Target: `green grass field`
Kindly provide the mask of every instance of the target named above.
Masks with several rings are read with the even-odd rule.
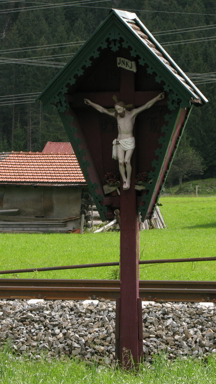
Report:
[[[164,197],[159,201],[163,204],[161,210],[167,226],[166,230],[158,230],[142,231],[140,235],[140,246],[141,260],[172,258],[205,257],[216,256],[216,197]],[[13,269],[49,267],[54,266],[106,262],[119,261],[119,233],[115,232],[97,234],[87,233],[83,235],[75,234],[0,234],[0,270],[9,270]],[[140,278],[150,280],[216,280],[216,261],[207,262],[168,264],[141,266],[140,271]],[[14,277],[25,278],[40,278],[111,279],[117,277],[117,267],[102,268],[45,272],[39,272],[11,275],[1,275],[2,278]]]
[[[17,358],[11,354],[6,352],[0,352],[0,383],[5,384],[102,384],[142,384],[146,383],[151,384],[214,384],[216,375],[216,361],[214,357],[210,357],[206,362],[191,359],[185,360],[178,360],[174,362],[170,362],[165,359],[158,356],[155,360],[152,365],[141,365],[139,372],[135,371],[128,372],[117,368],[115,369],[102,366],[89,365],[79,362],[74,359],[55,360],[49,361],[43,358],[38,361],[30,360],[23,357]]]
[[[100,366],[91,366],[69,359],[48,361],[42,357],[39,361],[17,356],[7,350],[0,352],[0,383],[5,384],[51,384],[73,384],[139,384],[143,383],[154,384],[214,384],[216,375],[216,361],[215,356],[211,356],[208,361],[201,361],[189,359],[170,362],[158,356],[152,366],[142,365],[139,372],[125,372],[118,368],[114,369]],[[193,257],[216,256],[216,220],[215,216],[216,208],[216,197],[165,197],[160,200],[163,205],[161,209],[168,227],[166,230],[154,230],[141,232],[140,241],[141,259],[180,258]],[[0,270],[7,269],[26,268],[119,261],[119,233],[91,234],[87,233],[83,235],[63,234],[46,235],[34,234],[0,234]],[[216,261],[205,262],[151,266],[141,266],[141,279],[200,280],[215,280],[216,272]],[[50,278],[82,278],[99,279],[114,278],[118,273],[117,267],[91,269],[29,273],[13,275],[1,275],[1,277]]]

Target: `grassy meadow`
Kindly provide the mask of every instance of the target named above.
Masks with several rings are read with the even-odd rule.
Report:
[[[103,366],[88,365],[73,359],[56,360],[48,361],[42,358],[38,361],[30,360],[23,357],[17,358],[10,353],[2,352],[0,355],[0,383],[5,384],[75,384],[155,384],[214,384],[216,375],[216,361],[213,356],[204,362],[192,359],[184,360],[179,360],[172,362],[158,356],[155,360],[152,365],[141,365],[139,372],[135,371],[128,372],[118,368],[114,369]]]
[[[160,199],[162,213],[168,229],[143,231],[140,234],[140,246],[141,260],[172,258],[205,257],[216,256],[216,196],[206,197],[176,197],[168,196]],[[55,266],[119,261],[119,232],[114,232],[95,234],[91,233],[79,234],[0,234],[0,270],[6,270],[28,268],[50,267]],[[150,280],[215,280],[216,274],[216,261],[209,262],[183,263],[140,266],[140,278]],[[118,269],[114,267],[60,271],[39,272],[10,275],[0,275],[3,278],[15,277],[24,278],[54,278],[97,279],[114,279],[118,274]]]
[[[216,195],[216,179],[214,178],[210,178],[208,179],[204,179],[188,181],[183,183],[182,186],[177,185],[171,188],[167,188],[166,191],[169,193],[180,195],[196,195],[196,188],[198,185],[198,195],[201,196],[211,196]]]
[[[140,366],[140,372],[134,371],[128,372],[116,367],[115,369],[103,366],[90,365],[75,359],[64,358],[51,360],[39,355],[33,359],[26,356],[17,356],[7,348],[0,352],[0,384],[51,384],[139,384],[145,383],[152,384],[214,384],[216,375],[216,359],[214,354],[204,361],[189,358],[185,360],[168,361],[165,357],[157,356],[151,365],[146,363]],[[140,240],[141,259],[179,258],[216,256],[216,220],[215,216],[216,208],[216,197],[163,197],[160,202],[162,204],[161,210],[167,226],[166,230],[159,230],[141,231]],[[0,234],[0,270],[24,268],[46,267],[53,266],[104,262],[119,261],[119,233],[115,232],[97,234],[87,233],[83,235],[73,234]],[[216,261],[167,265],[141,266],[141,279],[182,280],[215,280],[216,272]],[[1,275],[2,278],[14,277],[25,278],[70,278],[109,279],[116,278],[119,270],[115,267],[100,268],[76,270],[28,273],[11,275]]]

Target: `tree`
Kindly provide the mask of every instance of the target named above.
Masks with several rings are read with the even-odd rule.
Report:
[[[25,151],[27,147],[26,141],[27,143],[27,137],[26,133],[21,127],[19,121],[18,121],[15,128],[13,144],[12,150],[17,151]]]
[[[199,153],[191,146],[187,136],[185,136],[183,141],[180,146],[175,156],[170,169],[167,179],[167,183],[171,185],[178,180],[180,187],[182,186],[183,179],[187,178],[193,175],[200,175],[204,173],[205,167],[203,160]]]
[[[35,11],[9,13],[1,16],[0,23],[2,34],[0,40],[0,47],[3,57],[27,60],[31,59],[40,60],[32,65],[8,63],[1,62],[0,93],[5,104],[1,103],[0,124],[0,137],[2,151],[13,150],[20,147],[24,150],[40,151],[45,141],[65,140],[64,128],[57,115],[50,112],[43,112],[43,108],[33,102],[29,104],[23,101],[22,104],[16,103],[16,96],[29,94],[42,91],[58,72],[60,68],[52,66],[60,62],[62,66],[69,58],[63,54],[73,55],[79,49],[79,45],[56,48],[27,49],[28,51],[7,52],[3,50],[18,48],[40,46],[70,42],[85,41],[95,30],[109,13],[108,9],[93,6],[89,5],[42,9]],[[158,1],[146,0],[113,0],[110,4],[111,8],[134,10],[151,32],[172,30],[172,32],[155,36],[160,43],[180,41],[184,44],[168,45],[164,46],[170,55],[185,72],[191,74],[214,72],[216,57],[215,40],[203,41],[197,40],[197,43],[189,44],[183,42],[183,40],[209,37],[213,35],[212,29],[206,30],[205,29],[188,31],[184,28],[212,25],[212,19],[210,15],[216,13],[216,0],[162,0]],[[216,177],[216,159],[215,152],[216,132],[215,119],[216,89],[215,82],[197,85],[210,102],[203,108],[193,108],[187,127],[187,134],[192,148],[201,155],[206,166],[205,177]],[[13,4],[9,2],[5,7],[27,8],[31,5],[26,2]],[[13,103],[6,104],[8,95],[15,95]],[[203,82],[211,77],[203,75]],[[64,0],[54,0],[54,3],[64,2]],[[51,66],[41,66],[44,61]],[[36,5],[38,1],[32,0]]]

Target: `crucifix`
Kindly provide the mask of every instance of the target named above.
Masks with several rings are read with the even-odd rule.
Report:
[[[136,116],[140,113],[154,105],[158,101],[164,99],[164,94],[163,92],[142,106],[133,109],[128,112],[127,107],[123,101],[117,101],[114,106],[115,110],[111,111],[95,103],[88,99],[84,99],[85,104],[91,106],[100,112],[116,118],[117,122],[118,132],[118,138],[113,141],[113,158],[119,161],[119,170],[122,177],[123,183],[123,190],[127,190],[130,188],[132,168],[131,165],[131,159],[133,152],[135,148],[135,139],[133,135],[133,130],[135,122]]]
[[[112,9],[106,19],[84,45],[37,98],[47,105],[55,104],[75,152],[94,202],[102,220],[113,220],[115,209],[120,209],[121,222],[120,235],[120,297],[117,301],[116,318],[116,353],[124,367],[129,367],[131,362],[139,363],[143,352],[142,339],[142,328],[141,303],[139,295],[139,210],[143,219],[151,216],[165,180],[180,138],[183,132],[193,104],[203,105],[208,101],[160,45],[134,13]],[[129,121],[129,148],[124,147],[122,141],[127,137],[118,137],[116,122],[113,117],[99,113],[84,103],[85,98],[107,110],[113,107],[113,96],[127,104],[131,104],[137,109],[159,96],[163,90],[169,93],[167,99],[160,100],[148,111],[141,112],[134,123],[133,116]],[[116,195],[119,191],[119,180],[118,163],[112,159],[112,144],[114,140],[117,148],[121,143],[123,152],[118,153],[118,160],[123,158],[125,164],[120,164],[121,180],[120,195]],[[119,105],[115,113],[132,112],[126,108],[122,110],[123,105]],[[119,132],[124,134],[124,128],[119,114]],[[130,159],[130,164],[125,165],[126,153]]]
[[[137,199],[135,187],[136,165],[136,147],[134,146],[128,153],[128,157],[131,163],[132,169],[128,168],[122,168],[121,159],[127,159],[127,151],[120,152],[119,163],[120,172],[122,177],[120,200],[120,213],[121,217],[120,240],[120,299],[117,303],[116,316],[116,348],[117,356],[124,366],[130,365],[132,359],[135,363],[139,363],[143,354],[141,302],[139,296],[139,259],[140,255],[139,246],[139,216],[137,210]],[[142,112],[144,106],[150,106],[159,101],[158,105],[164,105],[164,95],[157,91],[144,92],[142,91],[135,91],[135,73],[120,67],[120,91],[90,92],[77,92],[73,95],[66,96],[73,110],[82,106],[85,99],[88,105],[90,99],[92,104],[99,106],[104,110],[113,107],[113,95],[116,95],[117,100],[123,100],[125,104],[133,104],[135,112]],[[135,136],[134,128],[136,113],[130,112],[125,109],[125,113],[129,113],[127,122],[129,125],[129,138]],[[116,112],[122,113],[122,105],[116,105]],[[120,126],[119,133],[124,134],[122,126]],[[85,148],[86,157],[88,155],[88,148]],[[116,118],[118,123],[122,121],[120,118]],[[111,115],[115,118],[115,110]],[[91,128],[91,124],[89,120],[89,131]],[[123,139],[127,137],[119,137],[117,139]],[[112,156],[110,150],[110,162]],[[147,104],[151,100],[152,104]],[[90,163],[90,170],[92,165]]]

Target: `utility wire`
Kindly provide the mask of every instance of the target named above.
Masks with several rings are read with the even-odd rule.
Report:
[[[2,50],[1,49],[0,54],[4,54],[24,52],[26,51],[33,50],[52,49],[64,48],[72,46],[79,46],[86,42],[85,41],[81,41],[73,42],[73,41],[71,42],[63,43],[51,44],[35,46],[26,47],[16,48]]]
[[[216,14],[210,13],[200,13],[190,12],[174,11],[167,11],[151,10],[144,9],[142,10],[132,10],[135,11],[150,13],[157,13],[172,14],[189,15],[198,15],[202,16],[200,15],[209,16],[216,16]]]
[[[169,14],[174,15],[172,14],[187,15],[208,16],[216,16],[216,14],[212,13],[193,12],[177,11],[166,11],[160,10],[142,9],[133,9],[135,8],[127,9],[121,8],[121,10],[136,12],[155,13],[160,13]],[[86,8],[99,9],[106,9],[110,10],[112,8],[110,7],[102,7],[94,6],[96,7],[82,6]],[[67,6],[67,3],[59,3],[59,6]],[[94,1],[97,2],[112,1],[110,0],[97,0],[99,1]],[[87,0],[83,0],[86,2],[87,2]],[[17,9],[15,8],[14,10],[16,11]],[[81,3],[81,0],[78,2]],[[23,8],[20,9],[23,10]],[[30,6],[29,9],[30,11]],[[7,12],[6,10],[5,12]]]
[[[216,82],[216,78],[212,79],[212,78],[208,79],[202,79],[196,80],[195,79],[194,84],[199,85],[200,84],[215,83]]]
[[[197,32],[207,30],[212,30],[216,28],[216,24],[211,24],[213,25],[198,26],[194,27],[184,28],[171,30],[157,31],[151,33],[155,36],[172,35],[182,33],[180,34],[184,33]]]
[[[36,8],[38,3],[40,8],[40,6],[51,6],[60,5],[64,6],[64,4],[73,4],[85,2],[87,3],[92,1],[94,0],[76,0],[68,2],[62,3],[64,2],[52,3],[48,1],[28,1],[22,0],[6,1],[2,1],[0,0],[0,4],[5,4],[5,3],[9,4],[19,2],[17,3],[30,4],[35,4],[37,5],[32,6]],[[10,9],[10,8],[7,10],[21,10],[24,8],[22,7],[18,8],[14,8]],[[103,0],[99,0],[97,1],[101,1]],[[31,8],[30,6],[29,8]]]
[[[175,41],[160,42],[161,45],[164,46],[165,46],[182,45],[194,43],[198,43],[203,42],[212,41],[216,39],[216,35],[214,36],[192,39],[188,39]]]
[[[49,60],[55,58],[59,58],[70,57],[72,57],[70,56],[75,54],[75,52],[70,52],[72,53],[63,54],[53,55],[37,56],[32,56],[27,58],[30,59],[45,59]],[[21,59],[25,59],[24,57]]]
[[[8,49],[0,51],[0,54],[6,54],[19,53],[24,52],[41,50],[46,49],[55,49],[64,48],[72,46],[77,46],[77,47],[85,43],[85,41],[79,41],[77,42],[72,42],[57,44],[53,44],[37,46],[18,48]],[[194,39],[186,39],[175,41],[171,41],[163,42],[159,43],[164,46],[176,45],[181,44],[185,44],[201,42],[211,41],[216,39],[216,36],[209,36],[211,37],[206,37]],[[62,57],[66,55],[69,57],[70,53],[68,54],[63,54]],[[58,55],[59,58],[62,55]]]
[[[157,31],[152,32],[153,35],[155,36],[172,35],[185,33],[196,32],[208,30],[212,30],[216,28],[216,24],[212,24],[210,25],[200,26],[184,28],[171,30]]]
[[[5,61],[0,59],[0,64],[13,64],[28,65],[42,67],[54,68],[61,69],[67,63],[55,64],[47,63],[43,63],[37,62],[37,63],[25,61],[23,60],[17,61],[12,59],[9,61]]]
[[[73,42],[62,43],[52,44],[40,45],[31,47],[25,47],[15,48],[5,49],[0,51],[0,54],[9,53],[15,53],[27,51],[32,50],[46,49],[50,48],[51,49],[55,49],[64,47],[69,46],[73,46],[73,45],[77,46],[85,43],[87,41],[71,41]],[[201,31],[205,28],[208,28],[208,26],[196,26],[198,27],[183,28],[181,29],[162,31],[153,32],[153,35],[166,35],[172,32],[172,34],[179,33],[194,31],[199,32],[197,31]],[[211,25],[212,29],[216,28],[216,24],[212,24],[214,25]],[[184,42],[189,40],[180,40]],[[175,41],[173,42],[166,42],[169,43],[175,43]]]
[[[11,103],[23,101],[27,100],[25,101],[34,100],[35,102],[35,98],[36,96],[33,97],[32,95],[31,97],[27,97],[23,98],[20,97],[20,98],[9,99],[4,101],[5,100],[0,100],[0,104],[5,104],[11,102]]]
[[[23,52],[31,50],[52,49],[62,48],[65,47],[81,45],[84,41],[82,42],[76,42],[62,43],[61,45],[57,44],[40,46],[31,47],[27,47],[15,49],[10,49],[2,51],[0,53],[16,53]],[[212,41],[216,40],[216,36],[212,36],[208,37],[205,37],[193,39],[186,39],[174,41],[161,42],[161,45],[164,46],[184,45],[187,44],[205,42]],[[29,65],[33,65],[33,63],[37,63],[42,62],[40,57],[37,59],[33,60],[30,58],[16,59],[18,58],[2,58],[2,60],[0,55],[0,62],[3,63],[13,63],[17,62],[25,64],[29,63]],[[57,63],[53,61],[53,66],[55,66],[61,68],[65,63],[61,62]],[[44,66],[49,66],[50,62],[43,61]],[[69,56],[66,57],[72,57],[71,54],[65,54]]]
[[[17,98],[25,96],[31,97],[31,96],[40,94],[42,92],[35,92],[31,93],[17,94],[16,94],[1,96],[0,95],[0,99],[2,98],[7,99],[11,98],[12,100],[15,96]]]
[[[10,106],[26,104],[30,103],[35,104],[35,98],[29,99],[31,98],[26,98],[28,99],[20,99],[12,101],[8,100],[9,101],[1,102],[0,100],[0,106]],[[210,80],[207,80],[194,83],[197,85],[201,85],[210,84],[214,85],[215,82],[216,84],[216,78],[214,81]]]
[[[130,11],[134,12],[138,12],[155,13],[160,13],[171,14],[190,15],[195,15],[200,16],[204,15],[205,16],[216,16],[216,14],[212,13],[198,13],[174,11],[162,11],[154,10],[132,9],[128,9],[121,8],[122,11],[126,11],[130,12]],[[98,9],[105,9],[110,10],[113,8],[107,7],[103,7],[93,6],[91,7],[84,5],[81,7],[85,8]]]
[[[14,104],[14,102],[27,101],[31,100],[35,101],[35,97],[39,95],[42,92],[34,92],[32,93],[25,93],[8,95],[0,96],[0,104],[5,104],[9,103]],[[194,82],[202,84],[210,82],[216,82],[216,72],[210,72],[208,73],[187,73],[187,74],[191,79],[193,78],[197,78]]]
[[[211,30],[216,28],[216,24],[214,24],[207,26],[208,25],[202,26],[192,27],[177,29],[172,30],[168,30],[152,32],[152,34],[156,36],[169,35],[177,34],[181,33],[197,32],[207,30]]]
[[[63,48],[71,46],[78,46],[82,45],[85,41],[81,41],[77,42],[71,42],[59,44],[54,44],[39,46],[30,47],[26,47],[14,49],[9,49],[0,51],[0,54],[6,53],[7,54],[24,52],[27,51],[32,50],[53,49]],[[198,43],[212,41],[216,40],[216,36],[212,36],[208,37],[204,37],[195,39],[186,39],[174,41],[161,42],[160,44],[163,46],[186,45],[184,44]],[[17,61],[22,59],[16,59],[11,58],[11,60]],[[26,61],[31,59],[29,58],[25,58]],[[10,58],[8,58],[8,63],[10,60]],[[66,55],[70,55],[72,54],[68,54]],[[63,63],[58,63],[61,64]]]
[[[69,3],[64,3],[50,4],[46,4],[38,6],[34,6],[23,8],[15,8],[7,10],[0,10],[0,14],[7,14],[21,12],[39,10],[52,9],[56,8],[65,7],[69,7],[78,6],[84,4],[92,4],[106,2],[111,1],[113,0],[98,0],[94,1],[90,0],[78,0],[80,1],[76,1]]]
[[[50,61],[56,58],[63,59],[68,58],[72,58],[74,55],[73,51],[72,53],[68,54],[59,55],[41,56],[35,56],[31,58],[25,58],[27,57],[19,58],[12,58],[4,57],[0,56],[0,64],[12,64],[10,63],[16,64],[20,64],[33,65],[38,66],[36,65],[41,64],[40,66],[44,66],[48,67],[61,68],[68,63],[61,61],[58,62],[54,61]],[[45,59],[47,60],[43,60],[43,58]]]
[[[35,98],[41,93],[39,92],[34,92],[34,93],[16,94],[14,95],[0,96],[0,106],[6,106],[22,104],[31,103],[35,103]]]
[[[31,103],[31,104],[35,103],[35,99],[31,99],[33,100],[25,100],[17,102],[9,103],[0,103],[0,106],[8,106],[21,105]]]
[[[23,2],[25,4],[36,4],[34,3],[39,4],[44,4],[43,2],[33,1],[17,0],[10,0],[10,3],[19,3]],[[9,1],[2,1],[0,0],[0,4],[9,4]]]
[[[191,78],[196,77],[202,77],[209,76],[213,75],[211,76],[216,76],[216,72],[208,72],[206,73],[190,73],[186,74]]]

